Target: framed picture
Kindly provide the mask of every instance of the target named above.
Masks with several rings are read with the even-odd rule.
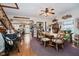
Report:
[[[37,21],[36,26],[38,29],[42,29],[44,25],[43,22],[38,22]]]

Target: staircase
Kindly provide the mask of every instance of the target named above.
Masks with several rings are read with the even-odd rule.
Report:
[[[3,8],[3,6],[2,8],[0,4],[0,21],[3,27],[5,27],[7,29],[13,29],[15,32],[15,29],[12,25],[12,24],[6,14]],[[0,26],[1,26],[1,25],[0,24]]]

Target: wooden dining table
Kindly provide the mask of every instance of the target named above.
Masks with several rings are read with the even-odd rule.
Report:
[[[55,36],[54,35],[48,32],[42,32],[42,34],[43,36],[48,38],[51,39]]]
[[[59,47],[57,46],[61,45],[63,48],[63,45],[64,41],[57,37],[57,34],[55,33],[43,32],[42,31],[42,35],[50,39],[49,44],[51,46],[55,46],[56,50],[59,51]],[[55,43],[55,45],[52,45],[52,43]]]

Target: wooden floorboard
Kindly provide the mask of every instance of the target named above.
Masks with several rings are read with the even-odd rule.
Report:
[[[18,45],[19,47],[20,52],[19,52],[16,50],[14,50],[10,52],[10,56],[36,56],[37,54],[33,51],[31,47],[30,48],[26,48],[26,46],[23,41],[22,43]]]

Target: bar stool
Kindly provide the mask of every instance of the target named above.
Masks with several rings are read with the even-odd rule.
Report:
[[[40,40],[43,42],[45,48],[46,46],[48,41],[49,43],[50,39],[49,38],[45,38],[45,37]]]
[[[55,47],[58,52],[59,50],[59,46],[60,44],[63,49],[64,41],[58,38],[59,39],[53,39],[52,41],[56,44]]]

